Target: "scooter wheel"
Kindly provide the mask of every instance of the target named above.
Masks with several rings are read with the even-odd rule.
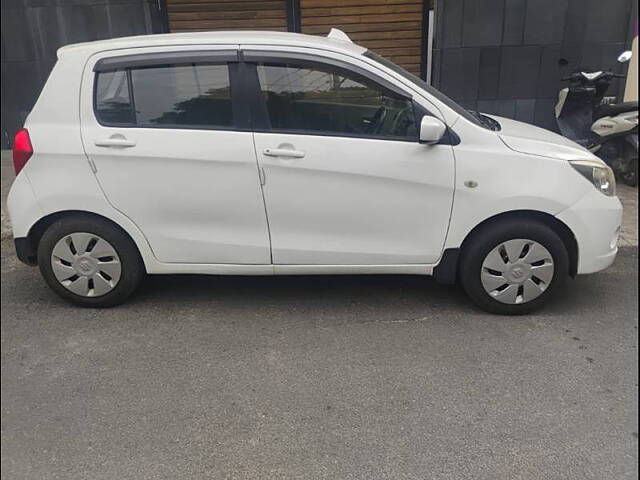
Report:
[[[625,172],[621,176],[622,181],[627,185],[634,187],[638,187],[638,158],[636,158],[632,161],[632,165],[629,171]]]

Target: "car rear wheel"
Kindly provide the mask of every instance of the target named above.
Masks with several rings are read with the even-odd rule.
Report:
[[[548,226],[535,221],[515,221],[511,220],[493,224],[483,228],[472,236],[462,252],[459,274],[461,284],[471,299],[483,310],[498,314],[515,315],[528,313],[542,306],[558,289],[568,276],[569,262],[567,250],[561,238]]]
[[[144,266],[134,243],[122,230],[106,221],[91,216],[77,216],[62,219],[54,223],[45,231],[38,245],[38,264],[45,281],[59,296],[80,306],[93,307],[107,307],[122,303],[138,286],[145,274]]]

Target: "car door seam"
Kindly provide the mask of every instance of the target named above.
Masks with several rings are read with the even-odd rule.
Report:
[[[269,241],[269,256],[271,265],[274,265],[273,258],[273,248],[271,231],[267,206],[266,198],[264,190],[264,186],[266,183],[266,178],[264,168],[260,162],[256,145],[255,132],[251,132],[255,158],[259,179],[261,196],[262,198],[268,237]]]

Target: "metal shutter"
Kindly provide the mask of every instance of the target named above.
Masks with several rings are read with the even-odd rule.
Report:
[[[422,30],[423,0],[300,0],[301,29],[303,33],[314,34],[325,34],[333,27],[343,30],[355,42],[391,60],[418,75],[420,74]]]

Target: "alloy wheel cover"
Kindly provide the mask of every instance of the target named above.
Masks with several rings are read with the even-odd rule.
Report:
[[[107,294],[115,288],[121,277],[122,269],[120,260],[116,250],[111,244],[96,234],[84,232],[79,232],[66,235],[57,242],[51,254],[51,266],[56,279],[68,290],[77,295],[85,297],[97,297]]]
[[[481,272],[481,282],[486,293],[499,302],[507,304],[522,304],[530,302],[542,295],[554,278],[555,267],[552,255],[544,246],[535,241],[527,239],[513,239],[501,243],[489,252],[483,262]]]

